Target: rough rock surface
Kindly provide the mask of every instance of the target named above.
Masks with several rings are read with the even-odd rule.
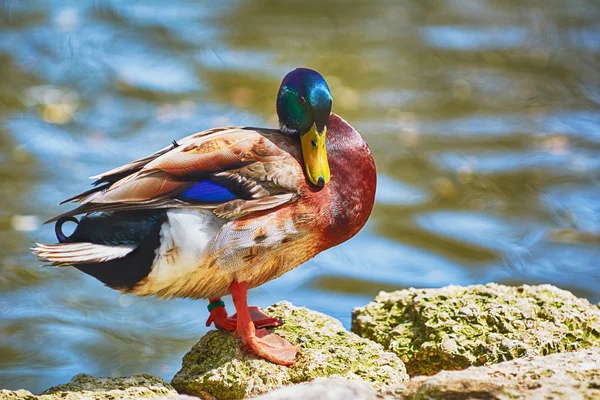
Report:
[[[397,354],[405,363],[410,375],[431,375],[443,370],[458,370],[473,366],[492,364],[525,356],[544,355],[600,346],[600,310],[584,299],[577,298],[569,292],[550,285],[512,287],[494,284],[463,287],[451,286],[439,289],[411,289],[379,294],[375,301],[353,311],[352,331],[361,336],[375,341]]]
[[[364,382],[350,380],[338,378],[319,378],[311,382],[290,386],[273,391],[255,398],[257,400],[375,400],[384,399],[385,397],[377,392],[372,386]]]
[[[26,390],[20,389],[22,390],[14,390],[0,389],[0,400],[37,400],[42,396],[37,396]],[[45,400],[47,399],[42,399]]]
[[[41,395],[37,396],[25,390],[12,391],[4,390],[0,391],[0,399],[5,400],[11,399],[40,400],[54,400],[59,399],[66,400],[125,399],[141,399],[177,395],[177,392],[166,382],[161,378],[148,374],[142,374],[129,377],[113,378],[96,378],[92,376],[84,374],[78,374],[68,383],[52,387],[43,392]]]
[[[273,364],[244,351],[241,346],[239,339],[235,339],[230,332],[218,331],[209,332],[184,356],[182,369],[173,378],[172,384],[179,392],[201,396],[208,393],[220,399],[238,399],[259,395],[271,390],[292,384],[310,381],[320,377],[341,377],[354,380],[364,380],[378,390],[384,390],[389,386],[404,383],[408,378],[404,365],[395,354],[386,351],[378,344],[362,338],[345,330],[340,322],[326,315],[303,308],[296,307],[287,302],[281,302],[265,310],[268,314],[285,319],[285,324],[272,330],[290,342],[301,346],[296,364],[289,368]]]
[[[572,400],[587,400],[600,399],[600,348],[568,353],[554,354],[547,356],[528,357],[484,367],[473,367],[460,371],[445,371],[433,376],[422,376],[414,378],[407,387],[399,388],[395,394],[396,398],[408,400],[434,400],[451,399],[455,400],[478,399],[509,400],[520,399],[543,400],[557,399]]]

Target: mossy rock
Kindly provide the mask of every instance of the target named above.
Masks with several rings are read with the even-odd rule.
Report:
[[[363,337],[373,340],[399,356],[405,363],[410,375],[431,375],[443,370],[458,370],[473,366],[492,364],[525,356],[544,355],[600,346],[600,310],[584,299],[577,298],[573,294],[550,285],[512,287],[493,284],[463,287],[453,286],[437,289],[411,289],[379,294],[374,302],[353,311],[352,331]]]
[[[319,377],[337,377],[368,382],[377,390],[384,390],[389,386],[401,384],[408,380],[404,365],[396,355],[385,351],[382,346],[345,330],[340,322],[326,315],[303,308],[296,307],[287,302],[280,302],[265,311],[270,315],[285,319],[285,324],[272,330],[290,342],[301,346],[296,363],[291,367],[280,366],[259,358],[243,349],[239,339],[234,338],[230,332],[222,331],[210,331],[184,356],[182,369],[173,378],[172,384],[178,392],[201,396],[210,394],[219,399],[239,399],[259,395],[271,390],[292,384],[311,381]]]
[[[161,378],[148,374],[140,374],[129,377],[109,378],[98,378],[85,374],[78,374],[72,378],[71,382],[49,388],[38,396],[24,390],[12,391],[4,390],[0,391],[0,400],[24,399],[29,400],[85,400],[139,399],[154,398],[177,395],[176,391],[166,382]]]
[[[599,348],[581,351],[533,357],[527,357],[488,366],[472,367],[462,371],[443,371],[433,376],[418,376],[406,386],[395,391],[394,398],[405,400],[440,400],[451,399],[455,400],[488,399],[503,400],[528,399],[595,400],[600,399],[600,355]]]

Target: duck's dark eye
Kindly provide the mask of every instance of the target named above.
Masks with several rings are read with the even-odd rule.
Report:
[[[306,99],[302,96],[300,96],[299,99],[299,101],[301,105],[305,105],[306,103]]]

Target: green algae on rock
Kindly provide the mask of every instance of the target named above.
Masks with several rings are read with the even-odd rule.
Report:
[[[221,400],[228,399],[240,399],[265,393],[270,390],[297,383],[311,381],[319,377],[338,377],[369,382],[376,390],[383,390],[390,386],[401,384],[408,380],[404,365],[396,355],[385,351],[382,346],[345,330],[340,322],[326,315],[300,307],[296,307],[287,302],[280,302],[268,308],[267,313],[284,319],[286,324],[272,330],[290,342],[301,346],[296,363],[291,367],[279,366],[255,356],[243,350],[239,340],[234,338],[230,332],[222,331],[210,331],[184,356],[182,369],[173,378],[172,385],[181,393],[196,395],[208,393]]]
[[[76,399],[80,398],[93,399],[105,399],[111,397],[121,399],[126,399],[151,398],[168,395],[177,394],[177,392],[166,382],[161,378],[148,374],[140,374],[129,377],[107,378],[98,378],[85,374],[78,374],[72,378],[71,382],[52,387],[43,392],[42,395],[53,395],[57,398],[66,399]],[[80,393],[82,397],[75,397]]]
[[[48,389],[38,396],[31,393],[25,390],[11,391],[4,390],[0,391],[0,400],[18,399],[35,400],[54,400],[58,399],[67,400],[88,400],[121,399],[125,400],[130,399],[138,399],[155,398],[166,396],[177,395],[177,392],[166,382],[161,378],[148,374],[140,374],[129,377],[109,378],[98,378],[85,374],[78,374],[72,378],[71,382],[52,387]]]
[[[573,294],[550,285],[511,287],[492,283],[465,287],[451,286],[438,289],[411,289],[379,294],[374,302],[353,311],[352,331],[363,337],[376,341],[399,356],[405,363],[410,375],[431,375],[443,370],[459,370],[469,367],[496,363],[524,356],[543,355],[600,346],[600,310],[584,299],[577,298]]]

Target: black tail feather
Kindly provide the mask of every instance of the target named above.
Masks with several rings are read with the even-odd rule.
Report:
[[[66,236],[62,231],[62,227],[65,222],[73,222],[79,225],[79,221],[75,217],[71,216],[65,216],[60,218],[56,221],[55,228],[55,232],[57,239],[59,243],[64,243],[69,241],[69,237]]]
[[[160,247],[162,226],[168,219],[165,210],[154,210],[150,211],[133,211],[104,213],[87,215],[79,219],[69,215],[57,217],[55,231],[59,244],[49,245],[39,244],[33,249],[38,258],[58,266],[70,265],[92,276],[111,287],[123,290],[130,290],[150,273],[156,256],[156,250]],[[61,230],[65,222],[75,222],[77,227],[69,237]]]

